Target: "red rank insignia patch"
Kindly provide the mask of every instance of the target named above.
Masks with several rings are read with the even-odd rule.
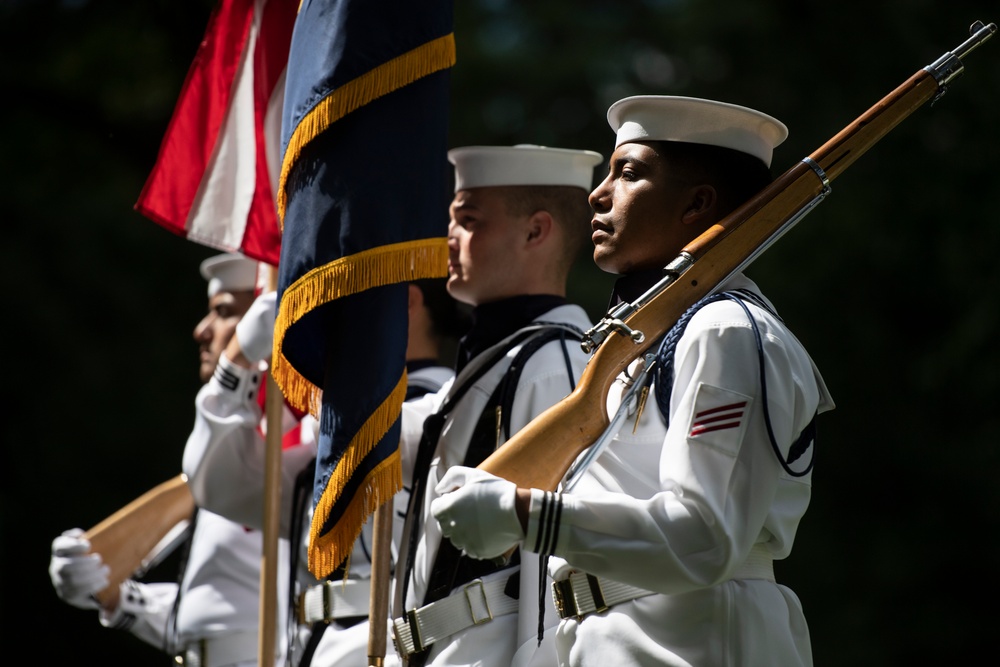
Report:
[[[733,429],[738,429],[741,425],[747,406],[747,401],[741,401],[700,411],[695,414],[688,437],[695,437],[709,432]]]

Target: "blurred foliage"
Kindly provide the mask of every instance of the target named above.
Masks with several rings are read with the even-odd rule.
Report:
[[[969,56],[966,71],[935,104],[921,107],[834,182],[831,196],[748,270],[814,355],[838,405],[822,422],[813,501],[789,560],[777,564],[778,577],[798,592],[809,620],[817,665],[969,664],[979,657],[993,617],[978,610],[993,590],[987,567],[1000,557],[996,531],[1000,494],[988,479],[1000,466],[997,441],[1000,419],[991,399],[1000,394],[999,310],[994,295],[1000,287],[997,163],[1000,141],[995,100],[1000,87],[1000,37]],[[5,638],[32,637],[42,623],[59,628],[60,640],[27,645],[37,664],[63,664],[91,657],[107,665],[168,664],[167,658],[126,634],[101,629],[94,615],[58,602],[45,574],[51,540],[64,528],[92,525],[149,488],[177,473],[198,384],[191,330],[205,307],[197,264],[214,251],[175,237],[132,211],[214,2],[8,1],[0,3],[4,137],[0,176],[7,205],[7,239],[0,247],[4,283],[13,287],[5,349],[14,407],[2,433],[9,471],[0,508]],[[998,21],[996,2],[818,3],[787,0],[632,0],[465,0],[456,4],[457,63],[452,75],[451,145],[533,143],[611,153],[613,137],[604,117],[609,104],[626,95],[651,93],[708,97],[761,109],[783,120],[792,132],[773,159],[776,175],[807,156],[918,70],[963,41],[973,20]],[[611,281],[581,257],[571,291],[595,318],[602,315]]]

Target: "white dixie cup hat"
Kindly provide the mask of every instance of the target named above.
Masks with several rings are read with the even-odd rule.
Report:
[[[759,158],[766,166],[770,167],[774,149],[788,137],[788,129],[784,124],[767,114],[745,107],[707,99],[673,96],[644,95],[624,98],[611,105],[607,113],[608,122],[616,134],[616,148],[624,143],[647,141],[671,141],[712,145],[736,150]]]
[[[200,266],[200,272],[202,276],[208,283],[208,297],[210,298],[221,291],[233,292],[238,291],[254,291],[258,282],[258,262],[238,253],[226,253],[205,259]]]
[[[448,153],[448,159],[455,167],[455,191],[480,187],[511,186],[568,186],[579,187],[589,192],[592,186],[594,167],[603,160],[602,155],[593,151],[556,148],[526,144],[512,146],[469,146],[452,149]]]

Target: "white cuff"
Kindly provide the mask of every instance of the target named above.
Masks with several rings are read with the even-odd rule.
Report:
[[[245,368],[233,362],[223,354],[221,354],[211,381],[215,383],[225,391],[236,393],[242,402],[250,403],[256,401],[258,393],[261,387],[263,372],[258,369]]]
[[[523,549],[541,555],[554,555],[557,550],[563,499],[562,493],[532,488],[527,525],[523,542]]]
[[[112,610],[101,609],[99,613],[99,620],[104,627],[115,629],[128,630],[135,621],[137,616],[145,615],[148,604],[146,592],[142,584],[131,579],[127,579],[119,585],[119,599],[117,607]]]

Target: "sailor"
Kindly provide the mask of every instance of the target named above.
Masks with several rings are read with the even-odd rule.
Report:
[[[793,591],[775,580],[772,561],[788,557],[810,498],[817,415],[835,407],[810,356],[755,284],[738,272],[676,322],[663,323],[668,334],[652,348],[656,358],[635,360],[608,390],[607,413],[614,416],[628,388],[645,386],[649,393],[630,394],[628,419],[570,490],[516,488],[515,484],[478,470],[454,469],[441,480],[433,513],[455,546],[478,558],[492,558],[513,546],[547,556],[562,621],[535,655],[535,664],[689,666],[812,665],[809,634],[801,603]],[[769,184],[773,149],[786,138],[787,128],[773,117],[749,108],[710,100],[665,96],[637,96],[617,101],[607,113],[617,139],[606,177],[591,194],[594,261],[601,270],[619,275],[610,304],[633,303],[653,285],[686,245]]]
[[[529,654],[535,650],[540,601],[537,560],[528,560],[515,553],[501,563],[470,560],[443,538],[429,508],[438,495],[438,482],[451,466],[475,466],[537,415],[571,392],[588,359],[578,341],[591,322],[582,308],[567,301],[566,290],[570,267],[586,243],[590,213],[586,197],[593,183],[593,169],[602,156],[591,151],[520,145],[516,146],[469,146],[451,150],[448,157],[455,169],[455,195],[450,206],[448,290],[456,299],[472,307],[472,327],[460,343],[455,379],[436,394],[404,404],[402,444],[404,484],[412,489],[395,585],[393,632],[396,649],[410,664],[508,666],[521,646]]]
[[[363,664],[367,655],[371,568],[373,548],[371,522],[367,523],[355,544],[348,566],[319,581],[309,572],[307,558],[313,508],[312,499],[316,452],[316,420],[309,414],[302,415],[303,446],[282,449],[280,533],[291,541],[292,555],[288,568],[277,573],[291,595],[278,601],[284,610],[289,609],[287,629],[289,664],[305,667],[309,665]],[[229,382],[213,381],[203,387],[196,400],[196,426],[184,452],[183,467],[196,502],[228,518],[262,529],[266,443],[257,425],[261,418],[261,406],[238,389],[251,382],[258,364],[271,354],[275,315],[274,292],[257,298],[265,307],[251,309],[237,330],[260,334],[234,337],[218,361],[217,378],[229,378]],[[413,280],[408,286],[407,401],[439,389],[453,374],[450,364],[443,361],[467,326],[467,317],[447,292],[444,279]],[[405,509],[405,489],[394,501]],[[397,538],[403,524],[400,516],[395,531]]]
[[[90,544],[80,528],[69,529],[53,541],[49,572],[59,598],[76,607],[98,609],[102,626],[125,630],[176,658],[177,664],[205,667],[257,667],[262,543],[262,533],[200,507],[196,512],[179,583],[144,583],[130,578],[122,582],[102,607],[93,595],[107,588],[109,571],[100,553],[90,552]],[[231,338],[249,333],[236,330],[248,310],[267,308],[254,301],[258,280],[258,262],[240,255],[228,253],[207,258],[199,268],[208,285],[208,312],[193,330],[199,353],[199,374],[203,383],[220,382],[214,377],[221,354]],[[261,375],[257,373],[239,388],[246,401],[256,403]],[[288,542],[279,541],[279,567],[288,560]],[[283,642],[276,643],[275,665],[283,659]],[[280,616],[276,620],[281,628],[285,622]]]

